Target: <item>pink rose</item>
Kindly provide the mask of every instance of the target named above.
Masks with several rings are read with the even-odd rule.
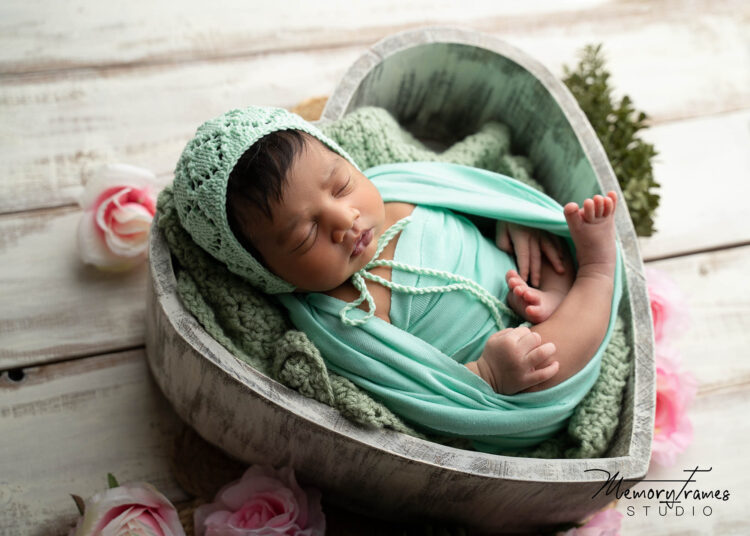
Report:
[[[149,230],[155,213],[157,189],[156,176],[148,170],[124,164],[112,164],[99,169],[87,184],[79,203],[84,211],[78,227],[78,247],[81,258],[86,263],[107,271],[122,271],[130,269],[146,259]]]
[[[619,536],[623,514],[611,507],[608,507],[598,512],[583,526],[565,532],[562,536]]]
[[[186,536],[175,509],[168,499],[148,483],[136,482],[115,487],[94,495],[86,501],[84,515],[78,521],[70,536],[98,536],[104,534],[115,536]]]
[[[645,272],[653,319],[655,340],[657,344],[663,341],[665,336],[672,336],[681,333],[686,329],[689,322],[687,303],[683,294],[677,285],[663,272],[647,266]]]
[[[676,455],[684,451],[692,440],[693,436],[692,426],[686,411],[689,404],[695,396],[697,391],[697,383],[694,377],[689,373],[681,370],[678,354],[670,346],[661,345],[656,347],[656,381],[657,387],[654,437],[652,445],[652,462],[665,466],[670,466],[675,463]]]
[[[276,472],[273,468],[266,466],[251,466],[244,474],[241,479],[226,485],[216,494],[215,502],[198,507],[194,514],[196,536],[269,536],[273,535],[308,536],[322,536],[325,532],[325,521],[320,502],[320,494],[317,490],[309,489],[305,492],[297,485],[292,468],[285,467]]]

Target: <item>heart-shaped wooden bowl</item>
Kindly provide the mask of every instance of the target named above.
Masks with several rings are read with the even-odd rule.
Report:
[[[205,438],[246,463],[292,464],[301,479],[319,487],[327,498],[364,513],[401,519],[427,516],[447,520],[494,532],[539,531],[559,523],[579,520],[615,499],[600,490],[608,475],[623,480],[620,491],[630,487],[647,473],[654,419],[655,383],[652,324],[644,274],[635,233],[626,210],[617,210],[616,227],[624,252],[628,288],[620,310],[628,321],[635,365],[627,385],[619,426],[606,457],[591,459],[540,459],[499,456],[451,448],[392,431],[370,430],[349,422],[334,409],[307,398],[266,377],[239,360],[207,334],[178,298],[170,251],[155,224],[150,243],[150,278],[147,321],[147,354],[155,379],[180,416]],[[602,191],[615,190],[623,198],[613,171],[591,126],[566,87],[538,62],[498,39],[474,31],[457,28],[429,27],[392,35],[375,44],[350,67],[326,105],[320,123],[334,120],[359,107],[371,105],[387,108],[401,124],[429,145],[439,149],[477,130],[486,120],[497,119],[512,127],[513,153],[529,155],[535,166],[535,176],[558,202],[578,201]]]

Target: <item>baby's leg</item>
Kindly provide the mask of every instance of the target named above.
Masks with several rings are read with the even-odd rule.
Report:
[[[559,371],[554,377],[527,390],[538,391],[557,385],[580,371],[595,353],[605,336],[609,320],[614,284],[616,252],[614,216],[617,198],[615,192],[609,192],[606,198],[598,195],[586,200],[580,210],[576,202],[565,205],[565,214],[575,246],[579,266],[574,283],[565,297],[553,313],[546,320],[531,327],[531,330],[540,334],[544,343],[553,342],[557,351],[548,360],[559,362]]]
[[[506,279],[509,289],[507,298],[509,306],[519,315],[526,320],[533,323],[540,323],[547,319],[558,307],[572,286],[575,276],[575,269],[570,254],[563,248],[562,258],[564,273],[557,272],[550,261],[543,255],[540,276],[540,284],[538,289],[530,286],[522,278],[516,270],[509,270],[506,275]]]

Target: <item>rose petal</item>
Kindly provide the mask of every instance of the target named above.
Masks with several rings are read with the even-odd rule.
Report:
[[[105,523],[100,523],[101,531],[95,531],[95,534],[101,534],[101,536],[117,536],[121,533],[122,529],[128,525],[130,521],[139,516],[142,515],[145,509],[139,506],[132,506],[120,512],[119,515]]]
[[[144,253],[148,244],[148,232],[152,218],[142,206],[139,210],[132,210],[120,205],[118,199],[114,196],[111,204],[108,200],[101,204],[97,212],[97,226],[104,231],[105,241],[109,249],[116,255],[122,257],[136,257]],[[117,227],[120,222],[139,221],[137,225],[143,230],[137,234],[119,234]],[[114,206],[113,210],[108,209]]]
[[[100,167],[96,170],[90,180],[86,183],[84,191],[82,195],[79,199],[80,206],[85,209],[91,207],[102,192],[112,187],[120,187],[129,186],[135,188],[148,190],[153,192],[159,188],[159,184],[156,175],[150,170],[126,164],[111,164]]]
[[[168,499],[149,484],[141,482],[135,482],[112,488],[94,495],[86,501],[85,513],[76,532],[76,536],[92,536],[100,534],[104,527],[117,526],[130,521],[138,520],[142,517],[151,519],[157,522],[164,536],[186,536],[175,509]],[[154,527],[153,523],[148,521],[141,525],[145,527]]]
[[[204,536],[208,518],[215,512],[225,511],[227,516],[231,514],[225,510],[225,504],[218,502],[214,502],[201,505],[195,509],[193,516],[195,531],[195,536]]]
[[[277,471],[270,466],[250,466],[240,479],[222,487],[217,494],[216,499],[211,505],[197,509],[194,516],[196,528],[196,536],[220,536],[296,534],[302,536],[323,536],[325,529],[325,519],[320,508],[320,494],[314,489],[309,497],[298,485],[291,468],[283,468]],[[301,523],[303,511],[305,522],[315,521],[315,526],[306,526]],[[314,505],[315,511],[309,509]]]
[[[235,511],[241,507],[249,497],[257,493],[268,491],[273,491],[284,488],[285,484],[280,481],[272,471],[269,475],[268,469],[260,466],[252,466],[243,476],[239,481],[235,481],[232,486],[229,486],[220,493],[220,499],[230,510]]]
[[[84,263],[93,265],[104,271],[118,272],[130,269],[141,262],[147,257],[147,251],[142,252],[140,256],[129,258],[123,258],[112,253],[107,246],[102,234],[98,230],[94,222],[94,216],[92,211],[85,211],[82,216],[77,231],[77,247],[79,256]]]
[[[80,202],[83,207],[90,208],[93,215],[93,229],[86,210],[81,218],[85,221],[79,226],[78,240],[79,251],[84,262],[109,271],[121,271],[129,269],[147,259],[148,238],[155,211],[155,201],[157,189],[156,176],[148,170],[124,164],[114,164],[98,169],[88,184]]]
[[[121,236],[131,234],[140,235],[149,231],[153,218],[146,208],[141,205],[133,203],[124,204],[120,209],[113,211],[112,215],[111,228],[116,234]]]
[[[226,525],[228,521],[232,514],[230,511],[224,510],[218,510],[213,512],[206,517],[205,523],[207,527],[213,526],[217,526]]]
[[[677,454],[685,451],[693,437],[692,426],[687,414],[687,407],[696,395],[697,383],[692,375],[681,370],[678,354],[665,344],[657,348],[656,359],[657,366],[656,371],[657,393],[654,438],[653,438],[651,462],[661,465],[668,466],[675,464]]]
[[[112,195],[99,205],[95,213],[95,219],[96,227],[104,237],[104,243],[114,257],[118,258],[119,261],[126,259],[142,256],[147,248],[148,233],[143,233],[137,237],[129,236],[119,236],[112,228],[111,222],[107,221],[115,215],[123,220],[127,219],[128,215],[116,214],[122,209],[117,202],[117,198],[127,189]]]
[[[135,521],[146,534],[156,536],[167,536],[163,528],[167,526],[159,516],[154,516],[149,510],[147,515],[143,515],[137,518]]]
[[[654,325],[655,342],[659,343],[668,338],[683,332],[687,329],[689,322],[687,299],[680,289],[670,278],[666,273],[648,266],[645,270],[647,285]]]

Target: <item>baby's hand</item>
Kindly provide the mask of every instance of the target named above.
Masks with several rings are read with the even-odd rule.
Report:
[[[559,361],[547,362],[556,350],[555,345],[551,343],[541,344],[541,336],[526,327],[508,328],[493,334],[487,341],[482,355],[477,362],[477,368],[480,376],[492,386],[495,391],[502,394],[511,395],[543,382],[553,377],[559,370]]]
[[[562,246],[557,237],[541,230],[530,228],[498,220],[496,228],[496,244],[500,249],[509,253],[515,253],[519,276],[525,281],[529,281],[529,271],[531,275],[530,284],[535,287],[539,286],[543,252],[557,273],[564,273]]]

